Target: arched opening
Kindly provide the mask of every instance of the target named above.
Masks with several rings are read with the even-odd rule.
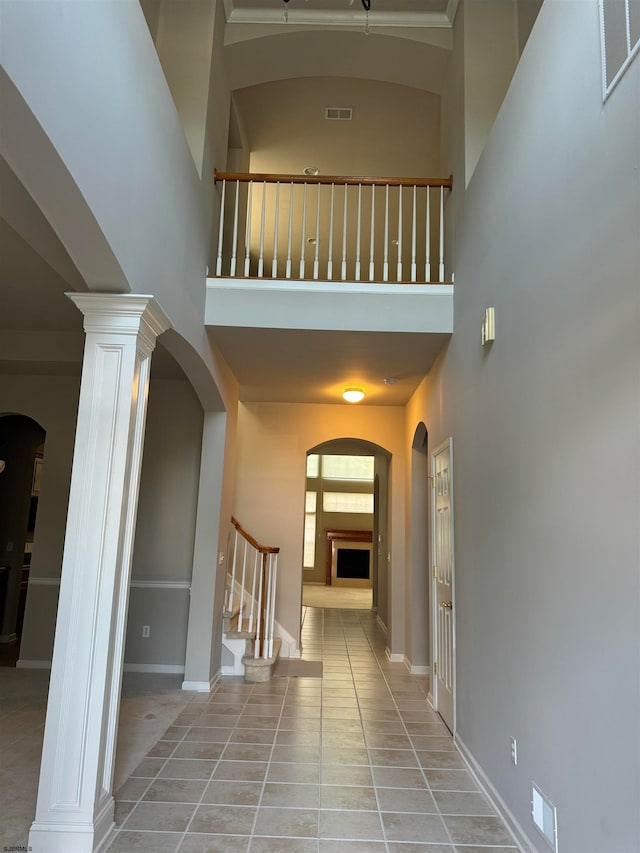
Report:
[[[19,654],[24,618],[31,561],[35,536],[37,510],[44,456],[45,430],[32,418],[18,414],[3,414],[0,418],[0,665],[15,666]]]
[[[307,484],[305,498],[305,526],[302,577],[304,606],[374,609],[385,626],[387,619],[387,563],[388,493],[390,453],[371,442],[350,438],[343,438],[329,441],[310,449],[307,454]]]
[[[416,428],[412,442],[411,455],[410,557],[408,561],[408,575],[406,589],[406,647],[411,670],[415,674],[425,674],[429,672],[430,651],[429,644],[429,541],[428,537],[429,523],[429,480],[428,433],[425,424],[421,422]]]

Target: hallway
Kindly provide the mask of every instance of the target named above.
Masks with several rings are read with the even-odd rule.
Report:
[[[428,678],[411,676],[401,663],[390,663],[385,656],[385,638],[372,611],[305,608],[302,637],[304,659],[322,661],[323,678],[275,678],[266,684],[248,685],[237,679],[223,679],[212,694],[196,694],[117,793],[117,820],[120,827],[108,853],[274,853],[336,853],[388,851],[392,853],[491,853],[516,849],[514,841],[476,786],[454,748],[448,732],[426,702]]]

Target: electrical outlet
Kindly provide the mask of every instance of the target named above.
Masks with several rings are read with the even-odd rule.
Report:
[[[142,637],[145,638],[149,638],[150,636],[150,626],[148,625],[144,625],[142,629]]]
[[[510,738],[511,750],[511,758],[513,765],[517,765],[518,762],[517,757],[517,742],[514,736]]]

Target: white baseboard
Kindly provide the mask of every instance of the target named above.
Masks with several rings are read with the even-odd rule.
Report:
[[[409,672],[413,675],[431,675],[431,667],[427,665],[413,665],[409,659],[405,655],[404,660],[405,666]]]
[[[386,647],[385,652],[386,656],[390,662],[398,662],[403,663],[405,659],[404,654],[392,653],[388,647]]]
[[[482,768],[460,737],[456,734],[454,740],[460,754],[478,785],[504,821],[519,849],[523,851],[534,853],[536,849],[533,845],[509,808],[484,772]]]
[[[184,665],[154,664],[146,664],[124,663],[124,672],[145,673],[170,674],[183,675],[185,670]]]
[[[381,618],[379,614],[376,615],[376,621],[379,628],[383,631],[386,636],[387,633],[387,627]]]
[[[279,637],[282,641],[280,652],[280,658],[301,658],[301,653],[298,643],[292,635],[275,619],[274,630],[274,636]]]
[[[221,677],[221,673],[219,670],[210,681],[183,681],[181,690],[186,691],[191,691],[207,693],[211,692]]]
[[[16,668],[21,669],[41,669],[50,670],[52,664],[51,660],[41,660],[19,659],[16,663]]]

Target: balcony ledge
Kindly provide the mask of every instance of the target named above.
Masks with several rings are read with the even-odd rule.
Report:
[[[408,284],[351,282],[303,281],[280,279],[256,279],[212,277],[207,279],[205,325],[215,327],[257,328],[449,334],[453,333],[453,284]]]

